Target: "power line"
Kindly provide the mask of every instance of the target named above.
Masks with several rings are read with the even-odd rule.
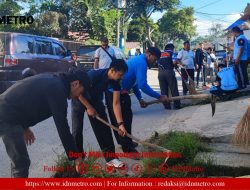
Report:
[[[217,0],[215,1],[214,1],[210,3],[196,9],[196,12],[198,10],[206,7],[212,5],[221,1],[223,0]]]
[[[227,13],[221,14],[223,13],[219,14],[205,13],[204,12],[194,11],[195,12],[200,14],[209,15],[216,15],[214,16],[219,15],[236,15],[241,13],[234,13],[228,14],[230,13],[225,14]]]
[[[231,22],[223,20],[218,18],[214,18],[208,15],[201,14],[199,15],[210,19],[211,20],[215,20],[228,23],[232,23]],[[199,14],[198,12],[197,14]]]

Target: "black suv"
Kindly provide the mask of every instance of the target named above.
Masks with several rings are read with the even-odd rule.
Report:
[[[93,69],[93,65],[95,60],[94,61],[95,51],[101,46],[99,45],[85,45],[80,47],[77,52],[77,67],[83,69],[87,71],[91,69]],[[121,49],[114,46],[111,46],[111,48],[113,48],[115,53],[115,57],[118,59],[122,59],[126,60],[126,58],[124,54]]]
[[[91,69],[93,68],[94,60],[95,51],[101,46],[99,45],[85,45],[87,46],[82,46],[78,49],[77,54],[77,67],[82,69],[86,70],[86,71]]]
[[[33,69],[36,73],[55,72],[64,72],[68,71],[71,66],[73,62],[71,58],[71,52],[66,50],[66,49],[58,40],[48,37],[39,36],[27,34],[20,33],[4,32],[0,32],[0,93],[7,89],[13,82],[22,78],[22,71],[27,68]]]

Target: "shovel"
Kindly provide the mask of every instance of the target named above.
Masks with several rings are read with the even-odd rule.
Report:
[[[134,140],[139,143],[141,143],[141,144],[149,147],[158,149],[163,151],[164,152],[170,153],[172,151],[170,150],[169,150],[163,147],[159,146],[158,145],[143,141],[136,137],[128,133],[126,133],[126,136]],[[96,117],[95,115],[95,118],[107,126],[116,131],[119,132],[119,129],[106,121],[97,115]],[[166,163],[169,158],[169,157],[168,155],[165,159],[164,163],[162,164],[166,164]]]

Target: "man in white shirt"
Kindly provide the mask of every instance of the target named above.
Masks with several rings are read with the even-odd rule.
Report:
[[[178,54],[177,57],[177,61],[181,66],[182,64],[181,73],[182,77],[183,95],[186,95],[188,90],[183,79],[186,81],[188,80],[188,76],[190,76],[191,79],[194,80],[194,68],[195,70],[194,61],[194,54],[192,50],[190,50],[190,45],[189,41],[186,41],[183,43],[184,47]],[[190,81],[189,82],[190,84]]]
[[[108,38],[104,37],[101,41],[101,47],[96,50],[95,52],[95,56],[94,69],[105,69],[109,68],[109,67],[111,63],[113,58],[115,58],[115,52],[113,48],[109,46],[109,43]]]

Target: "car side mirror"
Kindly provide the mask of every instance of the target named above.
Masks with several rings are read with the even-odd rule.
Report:
[[[69,50],[67,50],[66,55],[67,56],[71,56],[72,54],[73,53]]]

